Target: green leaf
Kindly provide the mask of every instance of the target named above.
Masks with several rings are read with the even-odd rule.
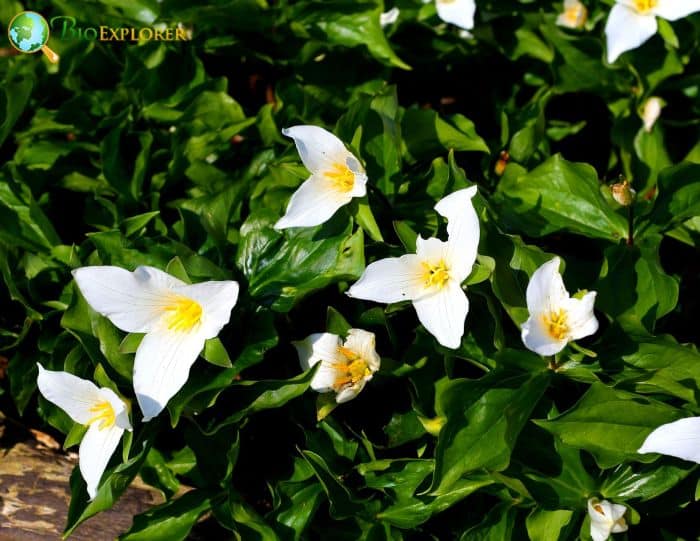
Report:
[[[526,520],[526,525],[529,538],[532,541],[558,541],[562,533],[570,523],[574,513],[570,510],[556,510],[552,511],[535,508],[528,516]]]
[[[134,517],[133,524],[129,531],[119,537],[119,541],[182,541],[186,539],[199,517],[210,509],[211,503],[207,492],[199,490],[193,490],[174,500],[169,501]]]
[[[201,355],[206,360],[213,365],[225,368],[229,368],[232,367],[232,362],[223,344],[219,338],[214,338],[206,341],[204,349]]]
[[[498,186],[494,198],[503,219],[510,227],[515,227],[529,235],[538,237],[563,230],[582,235],[616,242],[627,236],[627,223],[623,216],[615,213],[601,193],[598,175],[592,167],[586,164],[568,162],[557,154],[527,174],[515,178],[504,176]]]
[[[455,380],[447,384],[438,396],[436,410],[443,413],[448,420],[439,433],[435,454],[436,464],[431,490],[432,494],[445,494],[462,475],[483,468],[498,471],[505,469],[509,464],[511,452],[517,437],[546,388],[549,377],[546,373],[529,375],[498,372],[490,374],[478,380]]]
[[[607,468],[617,465],[626,460],[638,460],[647,462],[653,459],[648,455],[637,455],[636,452],[651,431],[661,425],[676,420],[682,416],[681,412],[670,406],[629,392],[612,389],[600,383],[594,383],[577,404],[567,411],[554,419],[534,421],[539,425],[562,440],[567,445],[586,450],[592,454],[601,468]]]
[[[268,213],[252,214],[241,228],[241,242],[237,256],[238,264],[249,280],[249,293],[260,302],[268,304],[276,311],[287,312],[302,298],[310,293],[340,281],[358,279],[364,269],[364,239],[361,229],[352,234],[352,224],[339,211],[332,220],[314,228],[294,228],[283,234],[271,228],[276,218]]]
[[[700,176],[700,165],[686,163],[665,170],[659,175],[658,188],[659,194],[655,202],[653,211],[649,217],[649,221],[655,229],[665,231],[673,228],[690,218],[700,215],[700,183],[696,181]]]

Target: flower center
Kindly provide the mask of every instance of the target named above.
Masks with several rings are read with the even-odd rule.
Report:
[[[94,414],[90,419],[87,424],[90,425],[94,423],[99,423],[98,429],[101,430],[112,427],[116,421],[115,411],[109,401],[103,401],[91,407],[89,411]]]
[[[185,297],[176,297],[176,301],[164,308],[166,314],[165,322],[168,330],[179,332],[187,332],[191,331],[200,323],[202,314],[202,308],[200,304],[193,300]]]
[[[543,322],[549,335],[556,340],[563,340],[569,335],[569,327],[567,323],[567,315],[565,311],[561,309],[555,312],[551,312],[543,316]]]
[[[339,163],[334,163],[331,168],[324,173],[325,177],[330,180],[333,187],[340,192],[347,193],[353,189],[355,182],[355,175],[346,164]]]
[[[583,25],[585,21],[586,15],[586,11],[585,7],[581,4],[575,4],[565,10],[564,16],[569,23],[573,26]]]
[[[446,285],[450,278],[449,270],[444,261],[441,261],[437,264],[433,264],[426,261],[422,262],[423,270],[424,268],[422,277],[426,288],[435,287],[440,289]]]
[[[641,14],[646,14],[658,5],[658,0],[634,0],[634,6],[637,11]]]
[[[339,346],[338,350],[347,360],[347,362],[336,363],[334,366],[337,374],[333,386],[336,391],[347,385],[354,385],[361,380],[371,375],[371,371],[366,361],[357,353],[345,347]]]

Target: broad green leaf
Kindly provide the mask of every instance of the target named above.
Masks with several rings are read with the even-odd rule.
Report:
[[[129,531],[119,537],[119,541],[182,541],[186,539],[200,516],[209,510],[211,504],[209,496],[205,491],[194,490],[134,517],[134,522]]]
[[[612,389],[601,383],[594,383],[575,406],[554,419],[535,421],[542,427],[559,438],[567,445],[586,450],[592,454],[601,468],[609,468],[619,464],[626,460],[638,460],[647,462],[653,459],[650,455],[636,455],[637,451],[649,433],[660,425],[674,421],[682,416],[680,411],[670,406],[629,392]]]
[[[600,185],[596,171],[590,165],[569,162],[557,154],[525,175],[514,178],[504,176],[498,186],[494,199],[500,210],[503,220],[511,227],[515,227],[531,236],[542,236],[562,230],[582,235],[616,242],[627,237],[627,224],[625,219],[614,211],[600,192]]]
[[[435,453],[436,465],[431,491],[435,495],[446,494],[462,475],[483,468],[499,471],[505,469],[509,464],[511,452],[520,431],[545,390],[549,377],[546,373],[529,375],[495,372],[477,380],[456,380],[448,383],[438,396],[436,409],[446,417],[447,421],[440,431]]]

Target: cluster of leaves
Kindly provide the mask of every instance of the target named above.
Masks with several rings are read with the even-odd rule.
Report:
[[[602,26],[612,1],[587,1],[591,20],[584,31],[563,30],[554,24],[561,2],[516,0],[480,1],[472,38],[438,20],[434,5],[416,0],[276,0],[154,1],[9,0],[0,4],[0,21],[24,9],[75,17],[81,26],[185,25],[194,38],[188,43],[112,43],[51,39],[61,63],[54,66],[33,55],[4,56],[0,64],[0,349],[10,362],[0,386],[3,413],[66,433],[66,447],[79,441],[83,429],[36,393],[36,364],[73,373],[130,396],[134,343],[86,306],[69,272],[83,265],[156,266],[186,280],[237,279],[243,290],[230,323],[194,365],[190,379],[159,418],[137,428],[114,458],[96,499],[90,503],[76,471],[66,533],[114,502],[137,474],[164,494],[167,502],[137,517],[122,540],[183,539],[204,515],[239,540],[344,539],[589,539],[586,500],[597,495],[628,506],[628,520],[659,540],[697,536],[693,511],[700,489],[695,464],[635,452],[648,433],[658,425],[700,412],[700,355],[695,347],[700,293],[700,101],[700,16],[662,25],[660,34],[613,66],[605,65]],[[342,295],[370,261],[414,249],[416,235],[431,236],[444,227],[433,209],[435,201],[472,181],[480,186],[475,202],[483,227],[478,262],[466,283],[471,304],[464,340],[457,350],[444,349],[419,325],[409,303],[377,307]],[[369,176],[368,197],[343,208],[324,226],[280,232],[271,227],[307,173],[280,128],[296,124],[329,126],[364,161]],[[527,317],[524,292],[529,276],[555,253],[563,258],[568,289],[596,290],[600,331],[576,349],[565,349],[555,370],[521,344],[519,326]],[[317,422],[317,400],[289,342],[319,331],[344,333],[350,325],[374,331],[383,367],[359,397]],[[631,211],[616,204],[608,186],[622,174],[640,194]],[[645,132],[639,110],[652,94],[667,102],[661,120]],[[382,29],[379,14],[395,5],[400,8],[399,21]]]

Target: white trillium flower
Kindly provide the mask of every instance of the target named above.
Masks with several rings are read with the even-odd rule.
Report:
[[[662,425],[649,434],[637,453],[658,453],[679,458],[693,462],[700,463],[700,417],[689,417]]]
[[[95,498],[100,479],[125,430],[131,431],[132,427],[129,421],[126,404],[109,388],[99,388],[93,383],[63,371],[50,371],[37,364],[39,371],[37,382],[39,390],[46,399],[65,411],[74,422],[89,426],[79,446],[79,467],[81,474],[87,485],[87,491],[91,500]]]
[[[644,129],[648,133],[652,131],[653,127],[660,116],[664,103],[662,99],[653,95],[646,100],[642,108],[642,117]]]
[[[465,30],[471,30],[474,26],[474,19],[476,8],[475,0],[435,0],[437,13],[442,20],[448,23],[453,24]]]
[[[293,342],[298,354],[302,369],[306,370],[320,362],[321,365],[315,374],[311,382],[311,388],[321,393],[330,392],[336,392],[336,402],[340,404],[355,398],[380,367],[380,358],[375,349],[375,334],[361,329],[350,329],[344,343],[339,336],[329,333],[320,333],[312,334],[302,341]]]
[[[533,274],[527,286],[526,297],[529,317],[522,327],[522,340],[527,348],[543,356],[551,356],[561,351],[569,342],[594,334],[599,327],[593,311],[596,292],[588,292],[580,299],[570,297],[564,285],[563,280],[558,270],[560,261],[557,256],[537,269]]]
[[[585,25],[588,15],[588,9],[578,0],[564,0],[564,11],[557,17],[556,24],[560,26],[572,29],[580,29]]]
[[[700,10],[700,0],[617,0],[610,13],[606,24],[605,31],[607,38],[607,58],[609,63],[613,63],[622,53],[639,47],[656,33],[658,25],[655,17],[660,17],[669,21],[674,21]]]
[[[290,200],[285,214],[274,226],[277,230],[293,227],[309,227],[319,225],[331,218],[339,208],[347,204],[355,197],[362,197],[366,195],[367,176],[359,160],[348,151],[342,142],[334,135],[321,127],[301,125],[281,130],[284,135],[293,138],[304,166],[311,172],[311,176],[299,187]]]
[[[434,238],[417,238],[416,253],[377,261],[369,265],[359,280],[346,292],[351,297],[385,303],[393,303],[411,300],[421,323],[443,346],[454,349],[459,347],[464,331],[464,325],[470,304],[460,284],[469,276],[476,258],[479,240],[479,222],[471,199],[476,193],[476,185],[453,193],[439,201],[435,206],[435,210],[448,220],[448,242]]]
[[[146,422],[158,415],[170,399],[187,381],[190,369],[204,347],[206,340],[216,337],[229,320],[231,311],[237,300],[239,287],[236,281],[211,281],[190,285],[154,267],[140,266],[133,273],[115,266],[94,266],[76,269],[73,274],[80,290],[90,306],[97,312],[106,317],[118,328],[129,333],[146,333],[135,354],[133,381],[136,396]]]
[[[380,24],[383,28],[396,22],[400,14],[400,10],[398,7],[394,7],[386,12],[380,14]]]
[[[628,530],[624,515],[627,509],[624,505],[614,504],[606,500],[599,501],[595,498],[588,499],[588,512],[591,522],[590,533],[593,541],[604,541],[609,538],[611,533],[615,533],[624,532]]]

